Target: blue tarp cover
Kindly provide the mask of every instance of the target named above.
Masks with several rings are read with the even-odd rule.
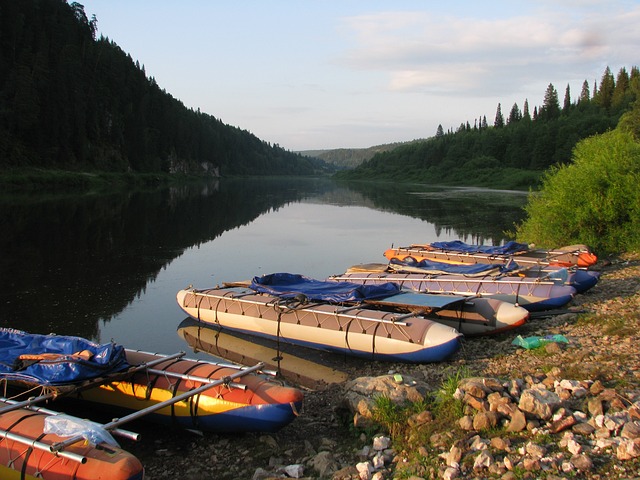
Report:
[[[57,386],[77,383],[106,374],[120,371],[129,367],[123,347],[112,343],[106,344],[97,344],[83,338],[70,336],[29,334],[20,330],[0,328],[0,379],[17,380],[48,386]]]
[[[347,282],[335,282],[315,280],[298,274],[282,273],[276,273],[255,277],[252,281],[250,288],[261,293],[267,293],[282,298],[294,298],[301,294],[309,300],[316,301],[323,301],[335,303],[350,302],[358,302],[370,299],[378,299],[387,297],[398,293],[400,289],[398,284],[390,282],[377,285],[363,285]]]
[[[480,253],[494,255],[498,255],[511,254],[528,250],[529,248],[527,244],[519,243],[512,241],[507,242],[505,245],[499,246],[471,245],[456,239],[455,241],[436,242],[430,243],[430,247],[446,250],[467,253]]]
[[[425,273],[446,274],[469,275],[476,275],[484,273],[490,273],[495,270],[503,273],[518,267],[514,263],[508,267],[492,264],[453,264],[425,259],[418,261],[411,257],[406,257],[401,260],[393,257],[390,261],[391,265],[404,266],[414,268],[418,268],[425,271]]]

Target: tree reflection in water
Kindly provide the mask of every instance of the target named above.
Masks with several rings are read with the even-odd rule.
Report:
[[[383,184],[339,185],[326,178],[275,178],[221,179],[215,183],[104,195],[29,196],[0,199],[0,216],[3,234],[0,238],[0,317],[2,326],[23,329],[32,332],[76,335],[107,342],[111,336],[133,348],[153,349],[159,338],[170,337],[166,345],[185,349],[175,331],[182,318],[175,303],[175,293],[185,279],[218,282],[239,278],[218,278],[221,274],[256,275],[272,272],[265,269],[291,270],[311,276],[330,275],[361,261],[383,261],[382,252],[394,242],[422,242],[457,238],[478,243],[498,243],[504,240],[504,232],[521,219],[526,196],[520,193]],[[170,281],[162,276],[181,257],[175,268],[190,269],[189,275],[176,273]],[[204,256],[208,248],[213,256]]]

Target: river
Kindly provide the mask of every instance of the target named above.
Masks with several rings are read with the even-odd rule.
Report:
[[[0,196],[0,325],[36,333],[74,334],[100,342],[114,341],[130,348],[167,353],[189,349],[175,331],[185,316],[174,299],[178,290],[192,284],[199,289],[273,272],[299,273],[319,279],[345,271],[350,265],[385,261],[383,253],[388,247],[457,239],[473,243],[499,244],[505,240],[504,232],[523,218],[524,192],[396,184],[375,184],[339,185],[327,178],[253,178],[249,179],[222,179],[205,184],[112,194]]]

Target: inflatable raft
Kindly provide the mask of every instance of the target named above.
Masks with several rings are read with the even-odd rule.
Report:
[[[73,399],[104,408],[118,415],[125,414],[127,419],[140,418],[168,425],[197,430],[219,432],[276,431],[295,419],[302,407],[303,393],[299,389],[285,386],[266,375],[260,374],[261,364],[250,367],[187,359],[182,352],[171,355],[165,355],[129,350],[114,344],[98,344],[78,337],[30,334],[18,330],[0,329],[0,379],[19,394],[32,395],[40,389],[42,393],[38,400]]]
[[[417,260],[428,259],[444,262],[463,263],[506,263],[515,259],[520,265],[553,265],[565,267],[588,267],[597,263],[597,256],[590,251],[585,245],[573,245],[551,250],[537,249],[531,248],[526,244],[514,242],[509,242],[501,246],[472,245],[458,240],[446,242],[435,242],[428,244],[413,244],[407,247],[392,248],[385,251],[384,256],[390,260],[394,258],[401,259],[410,256]]]
[[[57,412],[36,408],[17,408],[16,404],[6,399],[0,399],[0,477],[4,480],[20,479],[71,480],[142,480],[144,476],[144,469],[141,463],[136,457],[116,446],[105,443],[93,444],[82,439],[58,451],[52,451],[57,445],[69,439],[54,433],[45,433],[48,425],[47,421],[57,417]]]
[[[116,412],[133,413],[188,392],[217,380],[218,385],[147,415],[145,420],[171,426],[210,432],[276,432],[293,421],[301,412],[303,401],[303,392],[296,388],[285,386],[269,376],[253,373],[240,376],[232,381],[225,380],[232,375],[242,373],[243,368],[236,365],[189,359],[181,357],[162,360],[163,356],[146,352],[126,350],[127,361],[134,365],[154,362],[153,368],[142,370],[128,377],[107,382],[90,389],[85,389],[74,395],[78,399]]]
[[[294,274],[275,274],[253,279],[252,288],[231,286],[200,290],[191,288],[178,291],[177,304],[191,317],[200,321],[244,333],[318,349],[331,351],[368,359],[419,363],[442,361],[458,349],[460,333],[456,329],[429,319],[418,313],[399,313],[377,309],[363,302],[387,297],[400,291],[396,285],[368,287],[352,284],[339,285],[318,281]]]
[[[369,264],[353,266],[344,273],[329,277],[327,281],[348,282],[365,285],[376,285],[389,282],[393,282],[408,290],[432,294],[449,294],[473,297],[487,297],[520,306],[531,312],[549,310],[559,308],[570,302],[577,293],[576,288],[549,278],[545,280],[521,276],[492,276],[482,277],[451,273],[437,273],[433,271],[423,271],[419,268],[413,268],[391,264]]]

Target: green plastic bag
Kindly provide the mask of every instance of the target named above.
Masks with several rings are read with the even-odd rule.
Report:
[[[532,349],[537,348],[551,342],[562,343],[569,343],[566,337],[562,335],[558,334],[552,335],[523,337],[519,334],[512,342],[513,345],[520,346],[526,349]]]

